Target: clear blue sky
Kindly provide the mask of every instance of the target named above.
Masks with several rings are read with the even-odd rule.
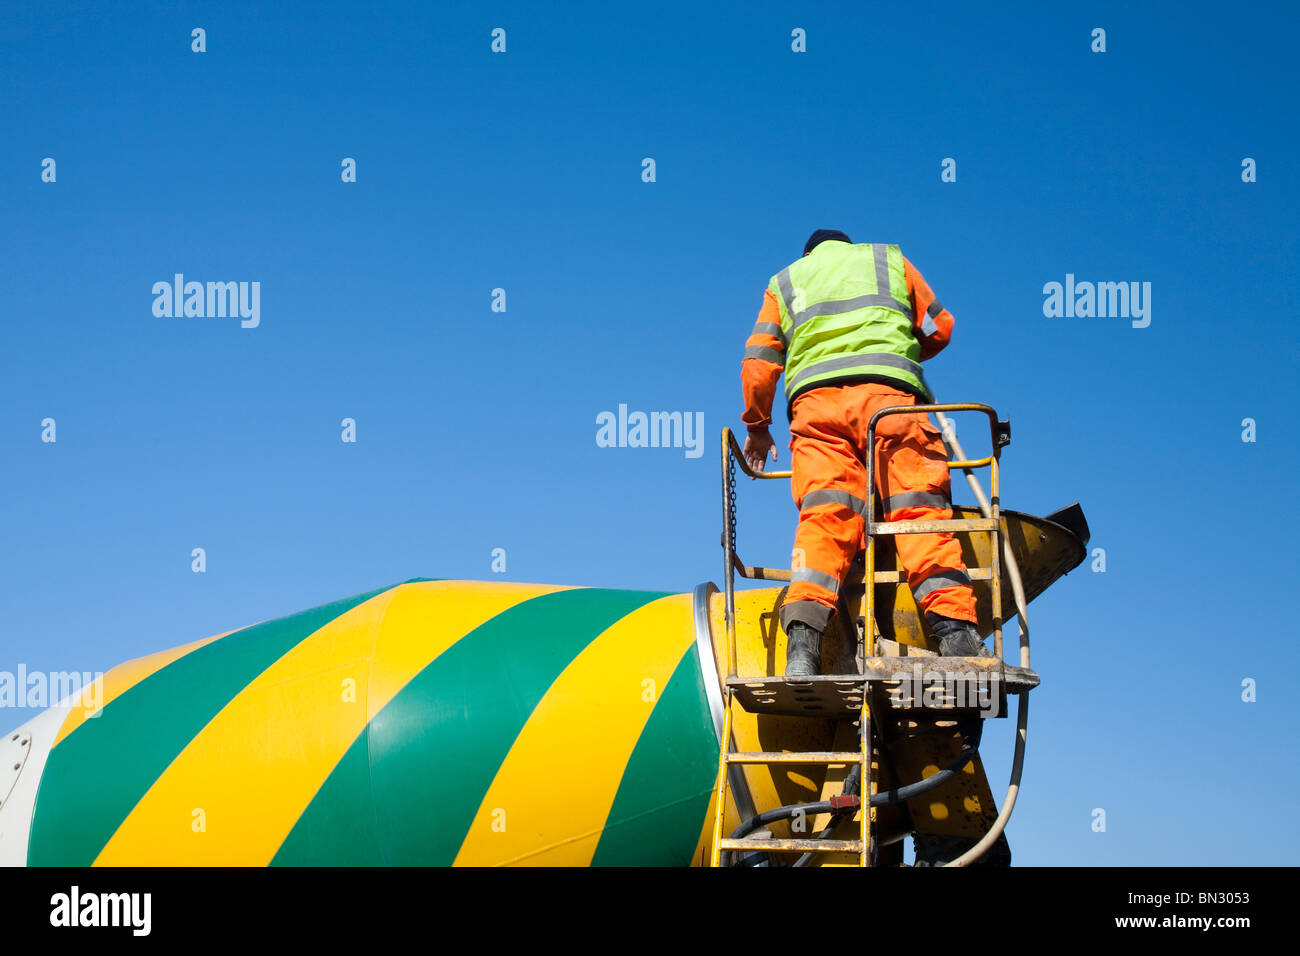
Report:
[[[1010,832],[1018,863],[1293,863],[1298,849],[1294,723],[1297,615],[1287,602],[1298,575],[1291,505],[1297,461],[1296,14],[1292,5],[1085,5],[696,4],[609,5],[240,3],[6,5],[0,28],[0,322],[0,525],[0,669],[103,670],[131,657],[415,576],[491,578],[492,548],[505,548],[509,580],[680,590],[719,576],[716,433],[740,422],[739,357],[769,276],[797,257],[812,228],[842,228],[858,241],[898,242],[957,318],[953,343],[926,371],[941,399],[988,401],[1013,422],[1003,504],[1038,514],[1081,500],[1108,570],[1077,570],[1032,606],[1037,670],[1024,789]],[[261,282],[261,323],[153,316],[151,286],[179,272],[194,280]],[[707,450],[597,448],[595,417],[622,404],[633,410],[703,412]],[[1043,284],[1077,279],[1152,283],[1152,322],[1043,316]],[[744,489],[740,543],[749,561],[787,556],[796,515],[785,488]],[[1009,765],[1011,721],[988,728],[984,753],[1000,800]],[[342,158],[357,159],[358,182],[340,182]],[[357,420],[357,444],[340,442],[342,418]],[[190,572],[192,548],[207,549],[207,573]],[[207,30],[207,53],[191,53],[191,28]],[[57,444],[40,442],[43,418],[57,420]],[[507,30],[507,53],[489,51],[494,27]],[[1258,680],[1258,702],[1240,701],[1245,677]],[[957,160],[957,182],[940,182],[943,158]],[[791,52],[792,29],[806,29],[807,53]],[[1241,182],[1243,158],[1257,161],[1258,182]],[[57,182],[41,182],[43,158],[57,160]],[[1093,28],[1106,29],[1106,53],[1091,53]],[[1257,442],[1241,441],[1243,418],[1257,421]],[[1107,810],[1107,832],[1089,827],[1096,807]],[[657,182],[641,181],[644,157],[655,159]]]

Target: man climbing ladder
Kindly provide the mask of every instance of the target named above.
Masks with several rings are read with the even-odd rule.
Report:
[[[848,567],[863,542],[867,454],[875,454],[874,470],[886,521],[952,518],[947,457],[940,434],[923,413],[886,416],[876,425],[877,448],[866,449],[868,422],[880,408],[933,401],[919,365],[949,344],[954,319],[939,303],[922,276],[893,244],[853,244],[843,231],[819,229],[806,241],[803,257],[771,278],[742,363],[746,461],[756,471],[777,454],[769,429],[777,381],[783,372],[792,439],[792,494],[800,511],[791,584],[779,615],[788,639],[786,676],[805,677],[820,672],[820,645]],[[975,598],[958,543],[950,533],[897,535],[896,548],[910,586],[945,656],[987,655],[975,627]]]

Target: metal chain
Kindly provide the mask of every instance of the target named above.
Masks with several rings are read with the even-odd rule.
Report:
[[[727,531],[729,540],[727,544],[728,549],[734,552],[736,541],[736,509],[737,505],[736,484],[736,467],[734,455],[728,454],[728,496],[729,514]]]

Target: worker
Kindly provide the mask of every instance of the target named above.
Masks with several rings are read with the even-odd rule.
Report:
[[[787,677],[806,677],[821,672],[821,642],[851,561],[863,544],[867,454],[873,454],[875,481],[886,521],[952,518],[947,454],[939,432],[924,413],[885,416],[876,425],[877,448],[866,449],[868,422],[880,408],[933,402],[919,363],[940,352],[950,341],[954,320],[896,245],[854,243],[841,230],[817,229],[806,242],[803,257],[771,278],[742,362],[746,462],[756,472],[778,457],[769,428],[777,382],[783,372],[791,437],[793,498],[800,510],[791,581],[779,615],[787,637]],[[914,595],[944,656],[987,656],[977,631],[975,598],[957,540],[949,533],[896,535],[897,553]]]

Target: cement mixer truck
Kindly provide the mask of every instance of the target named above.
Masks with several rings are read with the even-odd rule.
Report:
[[[723,582],[681,593],[416,578],[128,661],[0,740],[0,864],[47,866],[454,866],[899,866],[910,836],[916,865],[1005,865],[1011,858],[1005,831],[1025,754],[1028,698],[1039,679],[1029,666],[1027,604],[1084,559],[1089,532],[1078,504],[1041,518],[1000,508],[997,470],[1010,430],[987,405],[910,406],[906,412],[975,412],[990,420],[991,453],[968,460],[952,438],[950,467],[970,476],[979,505],[955,507],[951,522],[883,522],[876,507],[825,643],[826,674],[800,679],[781,677],[785,639],[776,618],[790,570],[744,564],[737,550],[736,477],[783,478],[788,472],[751,473],[730,430],[721,441]],[[941,658],[894,559],[893,535],[937,530],[938,524],[957,535],[979,599],[979,632],[993,639],[992,657]],[[1018,706],[1012,782],[999,809],[978,753],[984,723],[1008,717],[1013,700]],[[1008,610],[1020,619],[1019,664],[1005,664],[1001,629]],[[986,498],[974,476],[987,467],[991,484]]]

